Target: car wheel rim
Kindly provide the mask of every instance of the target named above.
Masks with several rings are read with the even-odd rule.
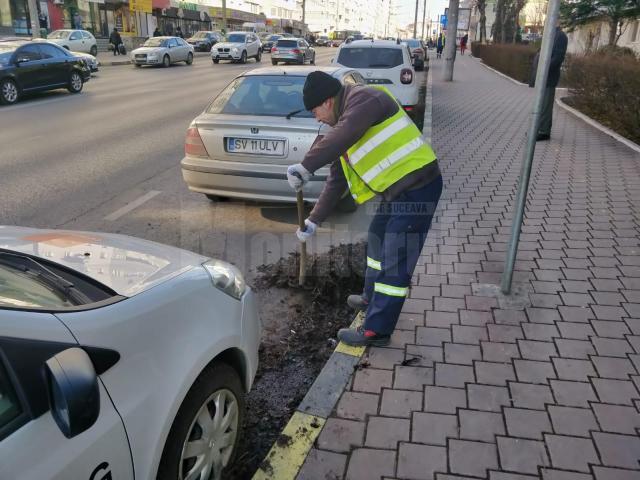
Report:
[[[198,411],[190,427],[185,441],[183,445],[179,468],[179,480],[222,480],[222,471],[228,464],[232,455],[239,427],[239,406],[236,398],[230,390],[224,389],[215,392],[206,400]]]
[[[5,82],[2,87],[2,94],[4,98],[7,102],[12,103],[16,101],[18,93],[17,88],[12,82]]]
[[[71,80],[72,88],[77,91],[78,89],[79,91],[82,85],[82,81],[79,75],[77,74],[73,74]]]

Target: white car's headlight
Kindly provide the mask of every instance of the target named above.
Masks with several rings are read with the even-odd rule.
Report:
[[[223,261],[213,259],[203,264],[203,265],[211,277],[214,286],[229,295],[239,300],[246,291],[246,284],[242,274],[235,266]]]
[[[238,52],[238,48],[234,47],[233,49],[232,47],[232,52],[235,53],[237,53]]]

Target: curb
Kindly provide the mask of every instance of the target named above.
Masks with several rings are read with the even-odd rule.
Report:
[[[640,145],[626,138],[605,126],[583,113],[566,104],[559,97],[555,101],[559,106],[591,126],[603,133],[609,136],[633,150],[640,153]]]
[[[365,351],[367,347],[352,347],[340,342],[334,351],[291,418],[254,475],[251,480],[295,480],[308,454],[347,385],[355,368]],[[363,324],[364,316],[361,311],[351,324],[351,329]]]
[[[130,59],[129,61],[122,61],[104,62],[100,62],[100,67],[119,66],[126,65],[130,65],[131,63]]]

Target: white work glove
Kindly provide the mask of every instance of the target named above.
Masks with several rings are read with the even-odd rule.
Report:
[[[304,223],[305,223],[305,230],[301,231],[299,227],[296,231],[296,235],[301,242],[305,242],[312,237],[315,233],[318,227],[315,223],[311,221],[307,218]]]
[[[297,192],[301,190],[304,184],[308,182],[312,175],[301,163],[297,163],[289,166],[287,170],[287,179],[291,187]]]

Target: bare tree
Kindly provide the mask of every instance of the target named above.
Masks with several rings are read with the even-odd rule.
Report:
[[[619,39],[624,32],[628,23],[640,17],[640,4],[638,0],[563,0],[561,7],[561,16],[564,25],[574,30],[577,26],[588,24],[596,20],[601,19],[606,20],[609,25],[609,45],[616,45]]]
[[[480,40],[479,38],[480,43],[486,43],[486,12],[487,0],[474,0],[474,6],[478,11],[480,15],[479,21],[480,35]]]

